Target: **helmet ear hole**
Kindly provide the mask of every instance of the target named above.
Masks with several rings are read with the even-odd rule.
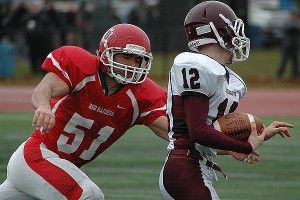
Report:
[[[231,48],[231,47],[227,46],[231,44],[227,42],[230,41],[231,41],[231,37],[229,33],[224,29],[218,29],[218,32],[221,38],[223,39],[224,43],[225,46]]]
[[[224,36],[228,35],[226,31],[227,30],[222,29],[218,29],[218,34],[219,32],[220,37],[224,37]]]

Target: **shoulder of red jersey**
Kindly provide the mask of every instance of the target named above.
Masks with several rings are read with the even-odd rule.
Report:
[[[76,68],[83,72],[84,73],[89,75],[94,74],[98,69],[100,62],[99,58],[86,50],[80,47],[74,46],[63,46],[53,51],[49,54],[47,58],[49,58],[52,60],[52,64],[56,67],[61,67],[62,69],[68,67]],[[43,69],[48,70],[48,72],[50,67],[52,66],[44,65],[43,65]]]
[[[159,97],[160,98],[162,97],[166,99],[167,98],[167,94],[165,89],[164,89],[158,85],[153,81],[149,78],[145,78],[147,79],[142,83],[138,84],[134,84],[132,85],[134,89],[137,93],[138,94],[145,99],[151,99]]]
[[[219,63],[213,59],[208,56],[202,54],[189,52],[184,52],[179,54],[175,57],[173,67],[180,66],[184,66],[187,68],[196,68],[201,71],[205,72],[205,71],[213,74],[217,76],[224,76],[226,73],[226,71],[224,67]]]
[[[158,117],[167,115],[166,114],[166,110],[167,96],[166,90],[164,89],[148,78],[146,78],[146,79],[143,83],[137,84],[132,84],[129,86],[138,103],[139,110],[140,114],[138,120],[135,122],[138,124],[143,124],[147,126],[148,126],[154,122]]]

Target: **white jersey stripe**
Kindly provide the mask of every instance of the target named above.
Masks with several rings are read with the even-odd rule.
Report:
[[[87,77],[80,82],[75,88],[72,92],[73,93],[80,91],[86,84],[87,83],[91,81],[95,81],[95,75]]]
[[[131,125],[132,126],[136,120],[139,114],[139,110],[137,101],[133,94],[131,90],[129,90],[126,92],[127,94],[130,98],[132,103],[133,109],[133,116],[132,120]]]
[[[67,72],[63,71],[59,64],[54,58],[52,54],[51,53],[46,57],[49,58],[50,58],[54,66],[61,71],[66,78],[70,83],[71,87],[72,85],[72,83],[69,76]]]
[[[72,92],[73,93],[77,91],[80,91],[85,85],[87,83],[91,81],[95,81],[95,76],[92,76],[85,78],[83,81],[78,84]],[[58,107],[61,103],[68,95],[67,95],[61,99],[56,103],[52,109],[52,112],[55,113]]]
[[[159,108],[156,108],[152,110],[145,112],[141,113],[140,116],[141,117],[142,117],[146,116],[153,111],[164,110],[166,109],[166,105],[163,106]]]
[[[68,95],[67,95],[61,99],[56,103],[52,109],[52,112],[55,113],[57,109],[60,104]]]

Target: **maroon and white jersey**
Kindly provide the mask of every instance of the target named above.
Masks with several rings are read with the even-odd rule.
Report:
[[[209,100],[209,110],[207,120],[207,124],[210,125],[219,117],[233,111],[237,108],[239,100],[244,96],[247,90],[244,82],[238,75],[228,68],[220,64],[208,56],[194,53],[184,52],[175,57],[170,73],[168,89],[167,112],[170,123],[170,131],[169,133],[170,141],[168,149],[173,149],[178,144],[174,136],[176,133],[176,138],[181,137],[189,137],[185,134],[180,133],[188,133],[187,126],[184,115],[184,110],[182,98],[185,95],[193,95],[202,96]],[[207,158],[211,160],[216,154],[215,150],[196,143],[194,148],[199,151]]]
[[[32,137],[38,137],[46,145],[48,149],[58,154],[60,157],[70,161],[79,167],[93,160],[117,140],[131,127],[138,124],[143,124],[147,126],[153,123],[158,117],[166,115],[166,92],[152,81],[148,78],[144,83],[134,85],[132,84],[125,85],[118,93],[110,96],[106,96],[99,77],[98,69],[102,66],[98,58],[85,50],[78,47],[69,46],[65,46],[54,51],[48,55],[42,67],[43,69],[56,74],[68,85],[70,90],[69,94],[63,97],[51,99],[52,110],[56,118],[55,126],[49,133],[43,134],[38,130],[33,133]],[[106,69],[99,69],[104,71]]]

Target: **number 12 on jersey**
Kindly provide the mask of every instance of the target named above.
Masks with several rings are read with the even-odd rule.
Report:
[[[199,75],[199,71],[195,68],[190,68],[188,69],[184,68],[180,71],[182,72],[183,80],[183,87],[186,89],[190,88],[191,89],[198,89],[200,88],[200,84],[199,80],[200,76]]]

